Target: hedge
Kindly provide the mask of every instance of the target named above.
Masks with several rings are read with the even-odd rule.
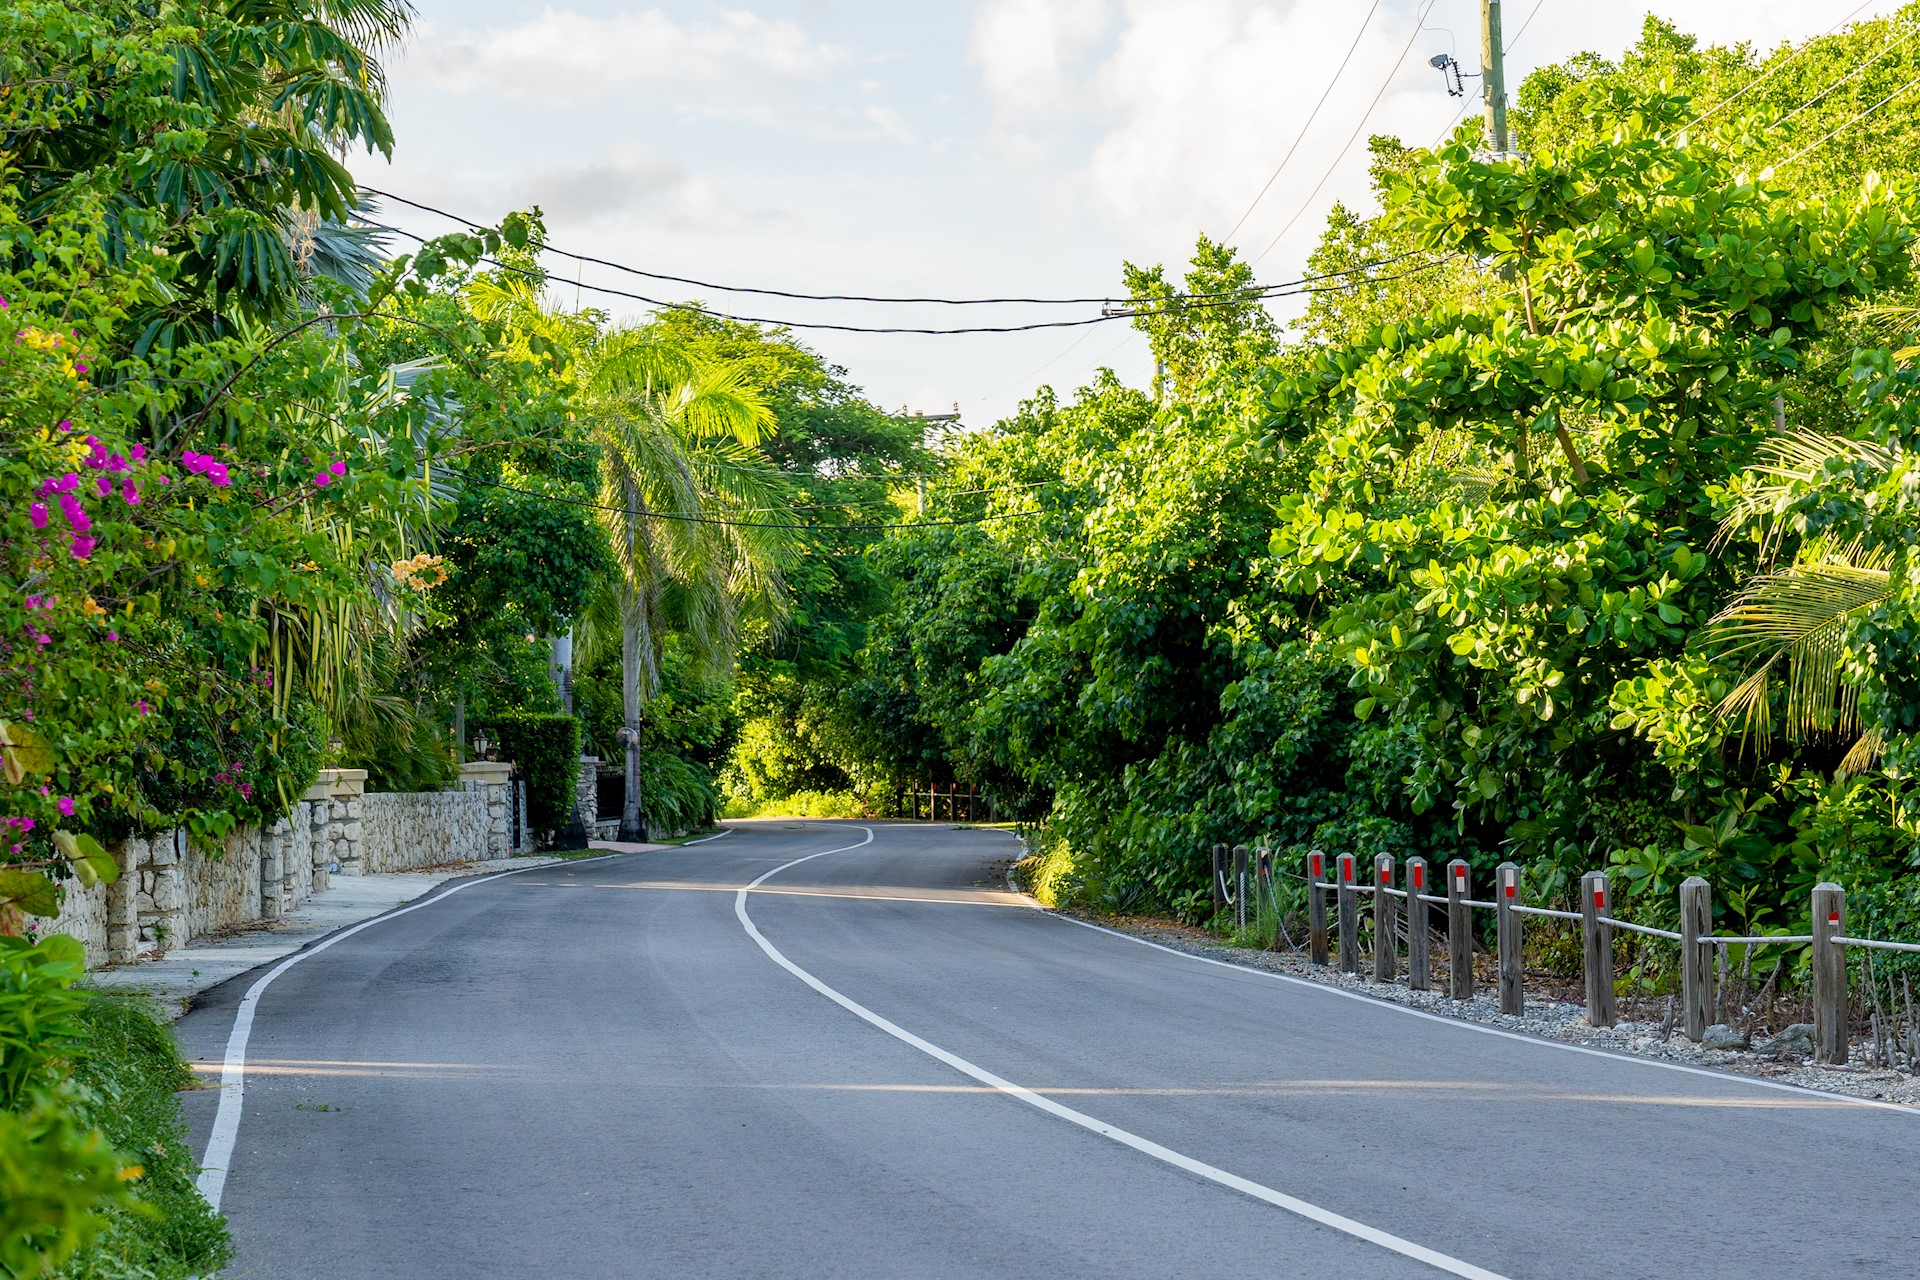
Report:
[[[514,762],[527,784],[530,825],[545,841],[568,826],[574,806],[580,758],[581,729],[577,717],[561,714],[522,714],[492,717],[482,727],[498,745],[497,757]]]

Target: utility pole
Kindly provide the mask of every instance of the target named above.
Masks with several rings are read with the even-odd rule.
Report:
[[[1480,0],[1481,17],[1483,84],[1486,117],[1492,149],[1496,156],[1505,156],[1509,150],[1504,69],[1504,41],[1502,32],[1500,0]]]

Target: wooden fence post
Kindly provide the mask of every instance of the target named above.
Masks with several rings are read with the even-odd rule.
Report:
[[[1465,902],[1470,896],[1470,866],[1464,859],[1453,859],[1447,867],[1448,926],[1449,934],[1450,996],[1458,1001],[1472,999],[1474,984],[1472,968],[1473,940],[1471,909]]]
[[[1358,974],[1357,907],[1355,888],[1355,856],[1347,851],[1336,856],[1337,876],[1337,907],[1339,938],[1339,967],[1342,972]]]
[[[1581,907],[1587,1010],[1587,1019],[1594,1027],[1612,1027],[1617,1020],[1611,926],[1600,922],[1601,918],[1611,916],[1609,882],[1606,873],[1596,871],[1583,874],[1581,885]]]
[[[1408,984],[1411,989],[1424,991],[1430,989],[1429,926],[1429,904],[1422,898],[1428,891],[1427,863],[1424,858],[1414,857],[1408,860],[1406,870],[1406,901],[1408,945]]]
[[[1394,859],[1391,854],[1379,853],[1374,861],[1375,887],[1373,909],[1373,977],[1375,981],[1390,982],[1397,976],[1398,944],[1395,899],[1387,890],[1393,887]]]
[[[1247,901],[1249,848],[1243,844],[1233,846],[1232,857],[1235,891],[1235,904],[1238,930],[1245,931],[1248,921]]]
[[[1324,891],[1322,887],[1325,875],[1323,851],[1315,849],[1307,856],[1308,888],[1309,960],[1313,965],[1326,966],[1329,961],[1329,942]]]
[[[1682,1001],[1684,1008],[1684,1031],[1689,1040],[1698,1043],[1703,1039],[1711,1018],[1714,995],[1714,951],[1710,884],[1703,878],[1695,876],[1685,879],[1679,889],[1680,909]]]
[[[1225,867],[1227,847],[1224,843],[1215,843],[1212,847],[1212,888],[1213,914],[1216,918],[1225,908]]]
[[[1819,1062],[1838,1065],[1847,1063],[1849,1039],[1846,946],[1829,941],[1835,936],[1845,936],[1845,893],[1836,883],[1822,882],[1813,889],[1811,908],[1813,944],[1811,960],[1815,1026],[1815,1059]]]
[[[1503,1014],[1518,1016],[1524,1012],[1523,927],[1523,917],[1511,909],[1520,904],[1520,871],[1516,864],[1504,862],[1497,868],[1496,917],[1500,1009]]]
[[[1276,912],[1275,927],[1268,948],[1277,951],[1281,949],[1283,936],[1278,897],[1273,878],[1277,870],[1272,849],[1263,845],[1255,850],[1255,865],[1256,903],[1262,893],[1272,903]]]

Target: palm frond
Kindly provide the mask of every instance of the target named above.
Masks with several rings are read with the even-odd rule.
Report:
[[[1754,523],[1763,521],[1762,559],[1776,553],[1789,528],[1780,518],[1808,487],[1838,468],[1866,467],[1875,471],[1889,470],[1899,459],[1898,451],[1884,445],[1802,429],[1775,436],[1763,444],[1750,471],[1756,480],[1741,490],[1719,527],[1710,545],[1717,550]]]
[[[1818,558],[1754,577],[1709,624],[1709,633],[1725,656],[1762,653],[1765,658],[1717,708],[1723,718],[1740,718],[1743,741],[1770,730],[1771,672],[1784,661],[1787,667],[1786,734],[1795,739],[1818,733],[1845,734],[1858,731],[1857,700],[1843,695],[1840,672],[1847,624],[1852,617],[1886,600],[1891,592],[1890,551],[1856,544],[1817,547]]]

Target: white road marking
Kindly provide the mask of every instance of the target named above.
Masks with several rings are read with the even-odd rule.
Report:
[[[736,892],[736,915],[747,933],[773,961],[821,994],[869,1024],[980,1083],[1045,1112],[1181,1170],[1216,1183],[1316,1223],[1468,1280],[1507,1280],[1498,1274],[1391,1234],[1187,1156],[1012,1083],[904,1029],[839,992],[787,958],[756,928],[746,909],[749,893],[776,874],[817,858],[862,847],[874,841],[872,828],[861,827],[867,837],[860,842],[798,858],[771,869]]]
[[[543,865],[465,879],[430,897],[354,925],[284,959],[251,986],[239,1004],[226,1047],[221,1076],[220,1100],[195,1186],[213,1209],[219,1210],[243,1109],[247,1046],[258,1000],[275,979],[293,966],[370,927],[435,904],[470,886],[529,871],[548,869]],[[625,855],[609,854],[598,857],[573,860],[561,865],[573,866]]]
[[[1241,974],[1286,983],[1455,1028],[1537,1046],[1704,1077],[1725,1083],[1742,1084],[1901,1113],[1911,1117],[1920,1117],[1920,1107],[1829,1092],[1791,1084],[1555,1040],[1416,1009],[1391,1000],[1311,980],[1193,954],[1123,932],[1050,911],[1052,918],[1189,960],[1224,968]]]

